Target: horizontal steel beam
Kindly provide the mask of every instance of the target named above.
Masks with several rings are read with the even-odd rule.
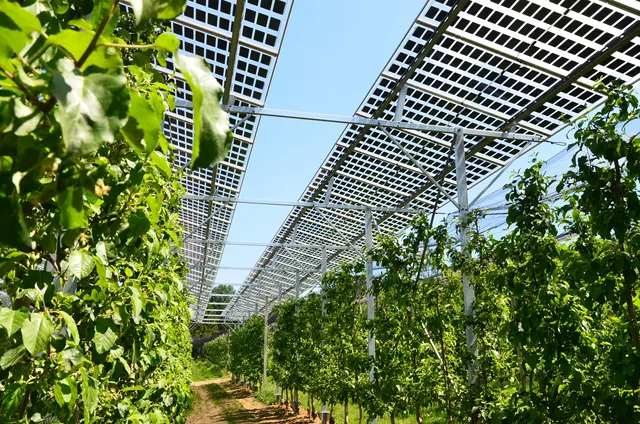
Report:
[[[399,129],[416,130],[431,132],[454,134],[457,128],[453,126],[435,125],[398,121],[393,121],[346,116],[272,109],[259,107],[247,107],[241,106],[223,105],[222,108],[226,111],[232,114],[245,115],[254,115],[324,122],[346,124],[359,125],[371,127],[383,127]],[[529,141],[543,141],[544,137],[526,134],[515,133],[507,131],[503,132],[470,128],[461,128],[465,135]],[[193,108],[192,102],[180,100],[176,100],[176,106],[183,108]]]
[[[341,245],[321,245],[311,244],[289,243],[266,243],[244,242],[234,242],[211,239],[204,239],[190,238],[183,241],[185,243],[191,243],[214,244],[237,246],[262,247],[298,248],[320,249],[343,250],[351,249],[354,247]]]
[[[363,205],[355,205],[334,203],[312,202],[300,202],[278,201],[247,199],[243,199],[232,197],[193,195],[186,194],[183,199],[190,200],[201,200],[219,202],[224,202],[245,204],[266,205],[291,207],[314,208],[339,209],[362,210],[370,209],[375,212],[402,213],[414,214],[426,212],[426,210],[411,208],[404,208],[382,207]]]

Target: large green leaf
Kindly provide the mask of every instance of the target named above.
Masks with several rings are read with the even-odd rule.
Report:
[[[34,32],[39,32],[43,30],[38,19],[33,15],[27,11],[21,8],[19,3],[6,0],[0,0],[0,44],[7,46],[15,53],[19,53],[29,41],[29,35]]]
[[[12,349],[8,349],[0,358],[0,367],[4,370],[16,364],[24,355],[26,351],[24,346],[22,344]]]
[[[70,408],[74,407],[77,396],[77,385],[74,379],[70,376],[62,380],[56,381],[54,388],[54,395],[57,403],[62,407],[66,405]]]
[[[138,289],[134,287],[130,287],[131,296],[132,302],[133,315],[133,319],[136,324],[139,324],[141,320],[141,313],[143,309],[143,304],[140,293]]]
[[[57,69],[52,70],[52,90],[59,103],[58,119],[62,128],[63,139],[68,153],[72,155],[84,155],[94,152],[103,142],[111,142],[115,139],[115,135],[126,122],[129,103],[129,91],[126,85],[126,80],[121,68],[106,70],[94,67],[90,67],[82,72],[75,68],[74,63],[66,58],[58,62]]]
[[[8,273],[15,268],[15,264],[28,257],[28,254],[18,251],[11,251],[3,254],[0,258],[0,278],[4,276]]]
[[[192,153],[192,168],[208,167],[223,160],[226,156],[231,146],[233,139],[233,135],[229,127],[228,115],[221,108],[220,102],[223,94],[222,88],[211,72],[209,66],[203,58],[183,55],[178,52],[174,57],[176,65],[187,81],[193,94],[194,134]]]
[[[49,37],[47,42],[62,48],[77,62],[84,54],[94,36],[94,31],[77,31],[69,29],[65,29],[58,33]],[[122,59],[120,54],[116,48],[103,46],[98,45],[92,52],[82,66],[82,70],[94,65],[106,69],[117,69],[122,67]]]
[[[125,138],[134,150],[139,154],[152,152],[156,147],[161,133],[162,125],[154,110],[144,96],[135,90],[131,90],[128,120],[126,124],[121,130]]]
[[[2,396],[2,417],[9,419],[12,417],[24,400],[26,393],[26,384],[21,383],[17,383],[7,387]]]
[[[103,20],[112,9],[113,0],[94,0],[94,7],[91,13],[90,21],[93,28],[98,28]],[[103,30],[102,35],[109,36],[112,34],[118,23],[120,15],[120,8],[116,7],[109,21]]]
[[[2,307],[0,310],[0,324],[7,332],[11,336],[17,332],[22,326],[24,321],[28,318],[29,314],[26,310],[13,310],[7,307]]]
[[[80,343],[80,339],[76,323],[73,317],[66,312],[64,311],[60,311],[60,314],[63,318],[67,327],[68,327],[73,339],[76,344]]]
[[[129,227],[132,233],[133,237],[139,237],[145,234],[150,230],[151,224],[149,220],[142,211],[130,215],[128,219]]]
[[[142,22],[151,19],[172,19],[180,15],[183,11],[186,4],[186,0],[132,0],[131,3],[136,19],[138,25]]]
[[[83,188],[79,186],[72,186],[66,188],[59,192],[57,200],[60,213],[60,226],[67,229],[71,229],[80,228],[84,226]]]
[[[31,355],[36,355],[44,350],[49,342],[54,329],[54,325],[48,316],[40,313],[32,313],[28,319],[24,321],[21,330],[24,346]]]
[[[178,49],[180,45],[180,41],[173,33],[164,32],[158,36],[154,43],[157,49],[161,49],[171,53],[175,53]]]
[[[65,270],[67,275],[71,275],[76,277],[81,280],[91,274],[95,266],[95,260],[93,255],[89,252],[85,250],[76,250],[71,253],[67,261],[67,266]]]
[[[97,352],[101,354],[109,351],[116,341],[118,337],[118,327],[111,319],[101,318],[96,319],[94,338],[93,340]]]
[[[98,382],[94,377],[90,376],[84,368],[81,368],[80,370],[82,377],[82,399],[84,404],[84,408],[85,422],[90,422],[89,418],[91,413],[93,413],[97,407],[98,403],[99,390],[99,386]]]

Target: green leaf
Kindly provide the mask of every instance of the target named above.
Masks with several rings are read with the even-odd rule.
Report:
[[[54,395],[57,403],[62,407],[66,405],[71,409],[75,406],[75,402],[77,397],[77,385],[74,379],[70,376],[62,380],[56,381],[54,388]]]
[[[141,23],[150,19],[158,19],[167,20],[172,19],[180,15],[184,10],[186,4],[186,0],[132,0],[131,3],[136,19],[137,26],[141,24]]]
[[[24,321],[21,330],[24,346],[31,355],[35,355],[43,351],[49,342],[54,329],[54,325],[48,316],[40,313],[32,313],[28,319]]]
[[[94,29],[93,25],[88,21],[84,19],[74,19],[70,21],[69,20],[69,25],[71,25],[76,27],[80,29],[83,29],[87,31],[93,31]]]
[[[63,49],[77,62],[83,55],[93,39],[95,32],[88,30],[82,31],[78,31],[70,29],[65,29],[56,34],[50,36],[47,41],[50,45],[55,45]],[[98,45],[92,52],[83,64],[81,69],[83,70],[93,65],[106,69],[118,69],[122,68],[122,58],[118,51],[115,47],[109,47]]]
[[[93,413],[97,407],[98,403],[99,390],[99,386],[98,382],[94,377],[90,376],[84,368],[81,368],[80,370],[82,377],[82,399],[84,404],[84,408],[85,422],[90,422],[89,418],[91,413]]]
[[[26,351],[24,346],[22,344],[12,349],[8,349],[0,358],[0,367],[4,370],[16,364],[24,355]]]
[[[82,279],[90,275],[94,268],[95,264],[95,260],[92,254],[85,250],[74,250],[69,256],[67,263],[67,267],[64,274],[76,276],[78,279]]]
[[[101,241],[96,244],[96,256],[100,258],[104,265],[108,264],[108,259],[107,246],[105,242]]]
[[[94,0],[94,7],[91,12],[90,20],[93,27],[98,28],[106,16],[111,13],[113,2],[112,0]],[[120,10],[117,6],[109,21],[104,28],[102,34],[104,36],[111,36],[118,23],[120,15],[119,14]]]
[[[150,155],[152,161],[160,170],[164,175],[168,177],[172,175],[172,171],[166,158],[163,154],[157,151],[153,151]]]
[[[152,194],[147,196],[146,200],[150,210],[149,217],[150,222],[154,225],[158,222],[163,204],[163,198],[164,200],[163,191],[158,191],[160,192]]]
[[[175,53],[178,49],[180,45],[180,41],[174,34],[165,32],[158,36],[154,44],[158,50],[159,49],[165,50],[171,53]]]
[[[136,324],[139,324],[141,320],[141,313],[143,308],[143,304],[142,302],[140,293],[136,287],[130,287],[131,296],[132,296],[133,319]]]
[[[136,152],[141,155],[150,153],[155,149],[162,129],[162,124],[155,112],[145,97],[135,90],[131,90],[129,109],[129,117],[126,124],[121,131],[127,141]]]
[[[193,94],[194,133],[191,168],[207,167],[224,160],[231,146],[234,136],[230,130],[228,116],[221,108],[220,103],[222,96],[222,88],[211,72],[205,60],[199,57],[184,55],[177,52],[174,57],[176,65],[187,81]]]
[[[7,332],[10,337],[14,334],[19,330],[20,330],[25,320],[29,317],[29,313],[25,310],[13,310],[7,307],[2,307],[0,310],[0,324]]]
[[[26,394],[27,385],[22,383],[18,383],[7,387],[2,396],[2,417],[9,419],[12,417],[22,403]]]
[[[106,267],[105,266],[103,260],[98,257],[96,262],[95,260],[95,264],[96,270],[98,274],[100,283],[106,283],[107,279]]]
[[[84,219],[83,188],[79,186],[72,186],[66,188],[59,192],[57,200],[60,213],[60,226],[67,229],[72,229],[84,227]]]
[[[149,219],[142,212],[138,212],[135,214],[131,214],[128,219],[129,227],[132,233],[132,237],[139,237],[147,233],[150,229],[151,225]]]
[[[3,225],[0,225],[0,248],[5,247],[10,247],[22,250],[32,250],[33,244],[24,220],[22,209],[18,195],[13,184],[8,181],[4,184],[0,178],[0,221]]]
[[[94,337],[93,341],[97,352],[100,354],[108,352],[115,343],[118,337],[117,333],[118,329],[117,325],[112,320],[104,318],[99,318],[96,320]]]
[[[6,0],[0,0],[0,44],[7,46],[15,53],[19,53],[23,49],[30,39],[29,35],[35,32],[41,32],[42,28],[40,23],[36,16],[21,8],[19,3]]]
[[[63,311],[59,311],[60,314],[63,318],[65,322],[71,333],[73,339],[76,344],[80,343],[80,339],[76,323],[72,316],[67,313],[68,312]]]
[[[75,348],[69,348],[71,349],[66,349],[61,352],[60,356],[65,366],[65,369],[69,371],[73,367],[78,365],[83,362],[83,354],[79,349]]]
[[[84,155],[94,152],[105,142],[113,142],[118,131],[126,122],[129,103],[129,91],[126,85],[126,80],[121,68],[108,70],[91,67],[82,72],[76,69],[72,62],[66,58],[58,62],[58,69],[52,71],[52,90],[59,102],[58,119],[62,128],[62,133],[68,155]]]

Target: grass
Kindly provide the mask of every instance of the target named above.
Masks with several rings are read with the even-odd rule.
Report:
[[[269,381],[266,387],[255,393],[254,398],[259,401],[266,404],[275,404],[275,383]],[[435,410],[430,410],[425,407],[422,410],[423,424],[447,424],[446,417],[442,414]],[[340,424],[344,422],[344,406],[342,404],[334,406],[332,417],[334,417],[336,424]],[[350,423],[357,423],[359,414],[358,405],[350,403],[348,409]],[[395,424],[416,424],[415,416],[412,414],[406,417],[396,417]],[[308,409],[308,396],[300,391],[299,395],[300,407]],[[378,424],[390,424],[390,418],[385,416],[377,419]],[[321,405],[317,399],[314,399],[314,407],[317,411],[321,409]],[[363,422],[366,422],[366,414],[363,410],[364,415]]]
[[[191,364],[192,374],[192,381],[195,382],[208,380],[220,378],[224,376],[223,372],[218,367],[211,364],[206,360],[199,360],[193,359]]]

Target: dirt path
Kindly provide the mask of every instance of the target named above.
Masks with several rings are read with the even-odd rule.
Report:
[[[301,408],[301,414],[295,417],[290,408],[286,410],[285,406],[266,405],[255,400],[252,393],[247,389],[234,385],[228,378],[194,383],[191,385],[196,395],[193,410],[188,419],[186,424],[242,424],[246,423],[255,424],[315,424],[320,423],[319,419],[313,421],[306,416],[306,411]]]

